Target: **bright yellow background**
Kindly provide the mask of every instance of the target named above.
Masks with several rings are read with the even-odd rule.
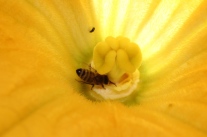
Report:
[[[175,0],[166,1],[150,0],[144,1],[140,0],[119,1],[105,0],[101,1],[95,0],[93,1],[81,0],[70,1],[66,0],[55,1],[47,0],[21,0],[17,1],[11,0],[0,0],[0,136],[14,137],[39,137],[98,136],[141,136],[145,137],[150,136],[197,136],[206,136],[207,132],[207,62],[207,20],[206,16],[207,10],[207,1],[198,0],[182,1]],[[143,61],[140,69],[141,77],[140,86],[133,102],[134,106],[126,106],[118,102],[92,102],[79,93],[90,91],[90,87],[82,85],[75,80],[77,77],[74,71],[92,57],[92,50],[96,43],[103,40],[108,35],[116,36],[122,35],[139,44],[141,48],[143,56]],[[92,27],[96,28],[95,33],[88,33]]]

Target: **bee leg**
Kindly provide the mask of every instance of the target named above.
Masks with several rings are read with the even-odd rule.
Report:
[[[105,89],[104,85],[102,84],[103,89]]]
[[[92,90],[94,86],[94,85],[93,83],[91,89]]]
[[[81,83],[92,85],[91,90],[93,89],[94,85],[95,84],[88,83],[84,81],[75,80]]]
[[[109,83],[115,85],[116,87],[116,84],[110,81],[109,82]]]
[[[84,81],[80,81],[75,79],[77,81],[81,83],[87,84],[91,84]]]

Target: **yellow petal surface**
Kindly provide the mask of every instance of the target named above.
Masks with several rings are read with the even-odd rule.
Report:
[[[150,1],[134,0],[124,1],[118,0],[114,2],[106,0],[94,1],[79,0],[73,1],[64,0],[56,1],[46,1],[30,0],[26,1],[0,0],[0,114],[0,136],[5,137],[57,137],[80,136],[100,137],[117,136],[136,136],[144,137],[157,136],[170,137],[181,136],[203,137],[207,136],[207,88],[206,84],[207,78],[207,20],[206,16],[207,10],[207,2],[202,0],[182,1]],[[75,71],[80,64],[86,62],[91,59],[93,48],[99,41],[103,41],[108,36],[119,36],[120,34],[139,44],[141,48],[143,56],[143,61],[140,68],[141,82],[137,92],[128,103],[131,107],[115,101],[105,102],[92,102],[79,92],[90,93],[90,87],[77,82]],[[93,26],[97,27],[93,33],[88,33]]]

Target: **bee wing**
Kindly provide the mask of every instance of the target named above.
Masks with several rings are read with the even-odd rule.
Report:
[[[88,66],[89,70],[95,73],[97,73],[96,69],[95,69],[90,65],[92,64],[88,64],[84,62],[82,63],[85,64],[84,67],[85,65]]]
[[[97,72],[91,65],[90,63],[89,65],[89,69],[95,73],[97,73]]]

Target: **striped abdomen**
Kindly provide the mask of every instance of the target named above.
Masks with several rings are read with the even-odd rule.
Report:
[[[92,84],[94,84],[93,80],[94,82],[95,73],[87,69],[77,69],[76,72],[79,77],[85,82]]]

